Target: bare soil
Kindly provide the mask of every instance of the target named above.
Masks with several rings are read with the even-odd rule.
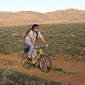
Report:
[[[55,70],[53,70],[47,73],[45,73],[41,71],[37,68],[33,68],[29,69],[24,68],[21,63],[21,57],[17,55],[13,54],[14,55],[0,55],[0,68],[5,68],[15,70],[22,73],[26,73],[24,74],[35,76],[46,79],[50,81],[53,81],[60,82],[64,85],[85,85],[85,60],[81,60],[69,59],[63,58],[63,56],[62,56],[59,58],[52,59],[52,64],[53,68],[62,69],[63,69],[63,71]]]

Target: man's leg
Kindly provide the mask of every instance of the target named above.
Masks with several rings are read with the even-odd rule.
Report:
[[[26,45],[24,51],[24,58],[26,58],[28,53],[30,49],[30,46]]]
[[[34,46],[30,45],[30,47],[29,51],[27,55],[29,56],[30,59],[34,51]]]
[[[37,55],[37,50],[35,48],[33,52],[34,59],[36,59]]]

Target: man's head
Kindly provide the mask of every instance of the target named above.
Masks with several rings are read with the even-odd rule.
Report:
[[[36,32],[37,32],[39,27],[38,24],[33,24],[32,26],[32,30]]]

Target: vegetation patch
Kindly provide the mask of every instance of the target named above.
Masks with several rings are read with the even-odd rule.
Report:
[[[53,66],[52,71],[59,72],[65,72],[63,68],[58,68],[54,67]]]
[[[48,81],[44,79],[32,76],[24,75],[26,74],[18,73],[18,72],[6,69],[0,69],[0,85],[63,85],[61,83],[57,82]]]
[[[45,37],[49,45],[49,47],[47,52],[51,58],[52,57],[53,57],[57,55],[62,54],[69,55],[75,58],[84,59],[85,59],[85,23],[71,23],[67,24],[62,24],[46,25],[40,25],[40,29],[42,33]],[[26,35],[27,30],[31,28],[31,26],[13,26],[9,27],[0,27],[0,54],[6,54],[19,53],[23,53],[24,47],[25,33]],[[41,45],[44,44],[41,41],[40,39],[38,43]]]

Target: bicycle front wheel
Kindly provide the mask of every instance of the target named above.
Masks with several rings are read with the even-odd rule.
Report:
[[[39,67],[41,71],[45,72],[49,72],[50,71],[52,66],[51,61],[51,59],[45,54],[41,55],[41,57],[39,63]]]

